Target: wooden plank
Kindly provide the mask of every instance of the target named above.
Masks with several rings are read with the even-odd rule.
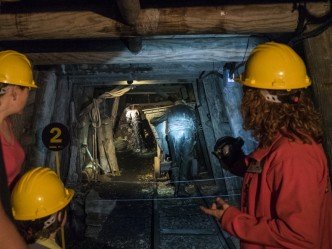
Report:
[[[322,115],[324,128],[325,138],[325,150],[329,159],[330,171],[331,176],[332,174],[332,139],[331,135],[332,125],[332,113],[330,109],[332,105],[331,94],[332,96],[332,89],[328,84],[332,81],[330,72],[332,67],[331,55],[332,53],[332,28],[330,27],[320,35],[305,40],[304,43],[308,68],[312,79],[316,102]]]
[[[72,85],[70,81],[68,81],[67,77],[63,76],[58,76],[56,84],[56,90],[54,106],[51,122],[56,122],[61,123],[68,128],[69,116],[69,109],[70,99],[72,91]],[[69,146],[60,152],[61,156],[61,176],[63,180],[67,175],[69,163]],[[48,166],[55,167],[55,153],[49,151],[48,155],[47,153],[46,164]]]
[[[203,79],[203,83],[207,101],[209,112],[211,114],[211,121],[215,136],[215,143],[220,137],[227,136],[232,136],[231,129],[225,108],[225,104],[222,99],[221,90],[219,86],[222,79],[216,75],[212,74]],[[241,180],[237,178],[227,178],[233,176],[230,172],[223,169],[221,169],[225,178],[226,188],[229,195],[229,200],[239,203],[239,196],[236,195],[239,194],[241,187]],[[219,161],[216,167],[221,168]]]
[[[98,74],[98,78],[108,78],[120,80],[126,80],[131,79],[135,80],[140,78],[145,79],[146,76],[151,76],[152,74],[153,78],[159,79],[158,75],[164,75],[169,77],[173,77],[173,75],[195,75],[195,78],[199,78],[198,77],[202,71],[210,71],[215,69],[213,68],[223,68],[224,64],[223,62],[209,62],[171,63],[166,63],[161,61],[157,63],[143,63],[137,64],[133,63],[125,64],[88,64],[68,65],[64,65],[65,70],[67,75],[74,79],[82,79],[86,78],[90,79],[96,78],[96,74]],[[34,67],[38,70],[38,66]]]
[[[205,139],[208,151],[211,152],[214,150],[214,145],[216,141],[214,130],[212,127],[211,117],[211,113],[209,111],[203,85],[203,82],[199,82],[193,84],[194,91],[197,104],[198,102],[198,111],[200,118]],[[222,178],[224,174],[223,173],[220,166],[218,161],[212,153],[207,153],[209,154],[211,166],[214,178]],[[224,180],[217,180],[216,183],[220,191],[224,194],[227,192],[226,185]]]
[[[35,145],[32,149],[31,157],[29,157],[30,161],[30,165],[36,166],[45,165],[47,150],[42,141],[42,132],[45,127],[49,124],[51,120],[54,107],[55,99],[56,86],[57,78],[55,70],[51,70],[47,71],[42,71],[38,72],[36,83],[37,81],[39,87],[36,95],[36,99],[35,106],[36,106],[34,119],[33,124],[33,130],[36,135],[36,141]]]
[[[79,157],[78,153],[80,152],[79,146],[79,142],[77,130],[77,122],[76,109],[74,100],[73,99],[70,103],[70,123],[69,127],[71,136],[70,151],[69,167],[66,181],[66,185],[75,186],[78,182],[79,171],[80,173]]]
[[[136,86],[149,85],[159,87],[155,85],[173,85],[186,84],[190,84],[195,81],[195,77],[191,79],[182,79],[154,80],[143,80],[135,81],[131,84],[130,84],[133,88],[133,90]],[[84,87],[88,86],[92,87],[101,87],[122,86],[129,86],[129,84],[125,81],[114,81],[112,80],[108,81],[98,80],[90,81],[82,80],[80,81],[76,80],[72,82],[79,87]]]
[[[225,108],[222,99],[221,91],[219,85],[219,83],[222,79],[215,75],[211,75],[203,79],[204,90],[205,92],[209,110],[209,113],[213,115],[211,115],[211,120],[213,127],[215,135],[215,140],[223,136],[231,135],[231,131]]]
[[[141,9],[136,25],[135,29],[116,20],[117,14],[117,9],[112,10],[101,5],[95,5],[88,8],[73,11],[57,10],[49,11],[50,5],[46,11],[41,6],[36,10],[30,9],[28,14],[26,9],[16,10],[20,13],[7,13],[3,11],[0,16],[1,29],[0,30],[0,40],[54,39],[89,38],[107,38],[136,36],[137,35],[144,36],[174,34],[195,34],[250,33],[293,32],[297,28],[298,12],[293,10],[293,3],[282,3],[280,4],[255,4],[196,7],[162,8],[158,9],[154,8]],[[329,2],[320,2],[307,4],[310,12],[315,15],[321,15],[328,12],[329,8]]]
[[[104,142],[105,151],[108,161],[109,166],[110,164],[110,169],[112,174],[118,175],[120,171],[119,168],[117,160],[115,148],[114,143],[114,135],[113,131],[116,120],[118,110],[119,106],[120,97],[115,97],[113,103],[112,108],[111,115],[108,119],[103,121],[103,131],[105,135],[105,144]]]
[[[226,37],[221,39],[211,38],[181,39],[149,39],[143,40],[141,51],[137,54],[132,53],[119,41],[115,41],[109,42],[108,49],[101,51],[90,51],[85,48],[78,51],[76,50],[70,51],[67,47],[60,51],[52,51],[52,49],[41,51],[37,49],[32,51],[29,47],[19,50],[26,54],[32,61],[34,65],[81,64],[121,64],[144,63],[173,63],[198,62],[202,63],[207,62],[213,62],[232,61],[239,62],[244,60],[249,54],[252,49],[263,40],[259,38],[239,37]],[[77,41],[75,47],[79,46]]]

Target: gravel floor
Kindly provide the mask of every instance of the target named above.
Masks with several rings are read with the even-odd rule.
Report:
[[[100,227],[95,227],[96,231],[96,236],[92,238],[76,238],[69,231],[69,236],[67,239],[67,249],[102,249],[107,248],[120,249],[146,249],[153,248],[153,212],[154,204],[153,199],[154,195],[153,172],[153,154],[137,155],[138,154],[118,153],[118,160],[121,170],[121,175],[113,178],[108,182],[96,184],[94,189],[102,200],[116,200],[115,206],[109,214],[104,216],[93,215],[88,216],[91,222],[100,223]],[[174,199],[174,190],[165,177],[165,182],[161,181],[158,185],[157,193],[159,198],[158,205],[160,209],[158,215],[160,222],[160,249],[181,248],[203,249],[226,248],[222,246],[218,240],[218,231],[211,221],[209,217],[201,213],[198,206],[204,204],[200,199]],[[175,229],[195,231],[205,231],[206,235],[184,234],[168,234]],[[204,190],[208,196],[216,192],[215,186],[205,186]],[[191,184],[187,189],[191,196],[196,196],[195,189]]]

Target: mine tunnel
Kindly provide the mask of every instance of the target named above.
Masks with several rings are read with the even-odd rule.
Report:
[[[20,175],[36,167],[49,168],[56,173],[66,188],[73,189],[75,193],[67,207],[67,224],[57,234],[55,240],[62,248],[72,249],[119,248],[131,249],[160,248],[215,248],[240,249],[240,240],[223,229],[220,221],[202,212],[200,206],[211,207],[217,197],[221,197],[234,207],[241,209],[241,191],[246,191],[241,177],[223,168],[216,155],[216,142],[223,137],[241,138],[242,153],[248,155],[258,148],[259,143],[249,130],[244,129],[241,109],[244,87],[238,83],[239,77],[246,69],[246,62],[256,46],[272,42],[287,44],[304,60],[311,82],[308,90],[321,114],[324,136],[322,141],[329,165],[331,161],[331,86],[331,24],[330,1],[228,1],[151,1],[147,0],[71,1],[3,0],[0,4],[0,51],[14,50],[26,55],[31,62],[37,88],[30,91],[24,111],[18,115],[9,116],[13,131],[26,154]],[[261,64],[262,70],[272,62]],[[0,60],[0,80],[2,75]]]

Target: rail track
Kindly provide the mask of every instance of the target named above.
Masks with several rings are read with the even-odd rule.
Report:
[[[198,206],[210,206],[215,197],[204,195],[202,188],[205,185],[198,181],[199,182],[192,181],[195,194],[189,197],[167,198],[160,198],[158,191],[161,186],[156,184],[153,205],[153,222],[151,223],[153,226],[153,236],[152,234],[153,242],[151,248],[159,249],[178,248],[189,248],[202,249],[206,248],[213,249],[234,249],[239,248],[238,241],[228,235],[228,234],[221,230],[219,223],[214,219],[202,213]]]

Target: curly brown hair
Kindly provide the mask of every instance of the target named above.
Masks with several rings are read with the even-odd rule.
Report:
[[[244,121],[243,126],[245,130],[251,130],[253,135],[259,142],[259,147],[266,147],[271,145],[277,133],[281,133],[282,135],[287,137],[293,142],[297,136],[303,143],[307,143],[311,144],[312,139],[316,142],[321,142],[322,137],[321,118],[319,113],[315,109],[307,90],[303,89],[299,90],[293,90],[288,92],[277,90],[269,90],[270,93],[274,95],[284,95],[291,94],[295,91],[300,91],[300,99],[298,103],[275,103],[267,101],[260,92],[260,89],[244,87],[244,93],[241,108],[243,119]]]

